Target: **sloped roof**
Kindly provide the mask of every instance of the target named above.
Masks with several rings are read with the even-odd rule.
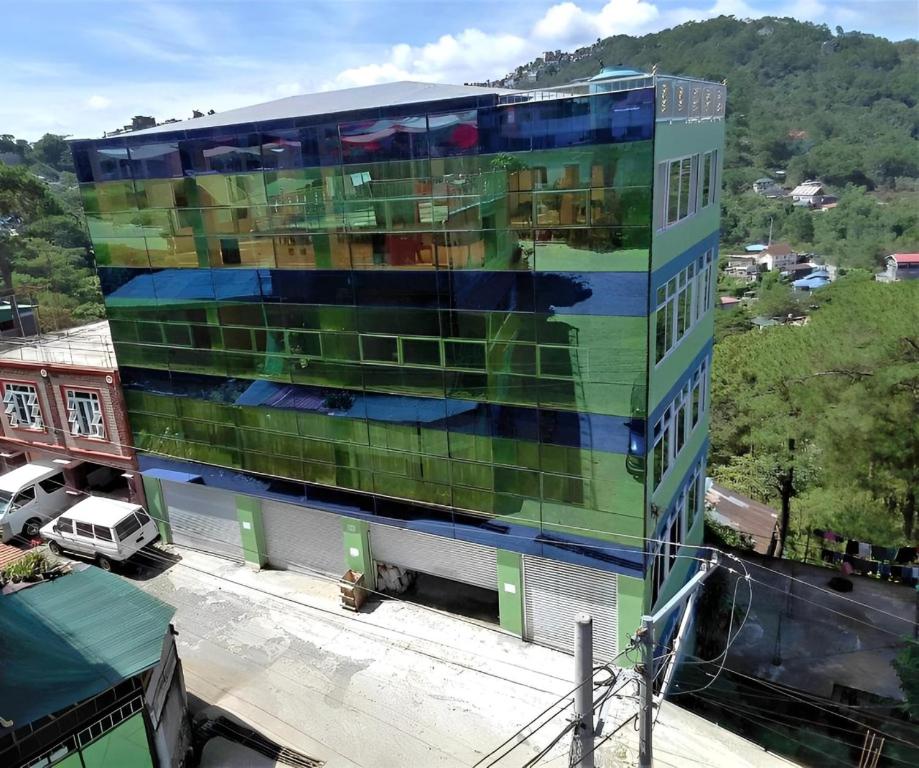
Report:
[[[124,135],[130,137],[153,135],[180,130],[194,130],[270,120],[328,114],[408,104],[514,92],[506,89],[409,81],[399,81],[389,83],[293,96],[178,122],[165,124],[143,130],[130,132]]]
[[[785,256],[793,254],[793,250],[789,244],[779,242],[770,244],[763,252],[774,256]]]
[[[818,194],[823,189],[823,185],[821,182],[813,181],[808,181],[799,185],[792,190],[792,196],[800,195],[801,196],[808,196]]]
[[[92,566],[0,597],[0,716],[13,722],[12,731],[93,696],[157,664],[160,658],[164,637],[174,609],[135,587],[127,580]]]
[[[892,254],[891,258],[893,258],[897,264],[919,264],[919,253],[898,253],[896,254]]]

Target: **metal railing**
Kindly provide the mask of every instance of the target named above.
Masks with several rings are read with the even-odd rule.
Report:
[[[656,94],[656,120],[669,122],[678,121],[691,121],[724,120],[727,94],[725,84],[690,78],[653,74],[633,76],[586,81],[544,89],[523,90],[519,92],[498,96],[499,105],[509,105],[636,90],[654,87]]]

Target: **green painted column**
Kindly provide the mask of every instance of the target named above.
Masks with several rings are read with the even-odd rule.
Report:
[[[523,636],[524,622],[523,599],[522,566],[522,559],[519,553],[507,551],[498,549],[497,554],[497,572],[499,603],[499,613],[500,627],[518,636]]]
[[[158,478],[141,475],[147,504],[147,511],[158,527],[160,537],[163,543],[172,543],[171,528],[168,513],[168,509],[163,495],[161,482]]]
[[[644,580],[619,574],[617,578],[618,592],[617,601],[619,642],[618,646],[620,651],[628,647],[631,638],[639,627],[642,616],[645,612],[645,591],[646,585]],[[623,655],[617,662],[618,666],[629,667],[629,659]]]
[[[343,517],[342,521],[343,535],[344,561],[347,568],[364,574],[364,582],[368,589],[376,589],[376,570],[371,555],[369,541],[369,528],[366,522],[359,520]]]
[[[245,562],[257,568],[263,568],[267,563],[267,556],[262,518],[261,501],[257,498],[238,494],[235,498],[238,519],[240,524],[241,537]]]

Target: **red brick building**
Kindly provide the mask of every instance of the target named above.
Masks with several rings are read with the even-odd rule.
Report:
[[[25,338],[4,340],[0,346],[0,471],[6,471],[32,460],[51,460],[61,465],[69,486],[75,491],[85,490],[118,496],[143,503],[142,485],[138,474],[117,367],[107,323],[99,322],[61,333]]]

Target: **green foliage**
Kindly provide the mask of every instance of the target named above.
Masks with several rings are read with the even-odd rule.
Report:
[[[79,211],[78,193],[73,175],[62,173],[60,178],[68,178],[74,187],[69,199],[57,196],[50,186],[34,175],[24,166],[7,166],[0,164],[0,216],[16,216],[18,232],[0,231],[0,280],[7,291],[13,290],[21,300],[37,303],[40,328],[45,331],[62,329],[104,317],[104,309],[98,281],[89,262],[89,240],[81,216],[72,213],[75,207]],[[47,135],[42,152],[53,154],[53,147],[60,147],[60,142],[51,141]],[[9,145],[11,137],[0,137],[5,142],[0,147]],[[59,183],[54,189],[64,191],[64,187]]]
[[[25,227],[23,234],[35,238],[40,238],[64,248],[81,248],[87,251],[90,246],[89,237],[81,219],[70,215],[61,214],[50,216],[46,216],[36,220]]]
[[[72,156],[65,136],[53,134],[46,134],[32,145],[32,153],[34,160],[51,167],[56,171],[73,170]]]
[[[905,696],[904,708],[912,719],[919,719],[919,641],[908,637],[904,648],[893,663],[901,682],[901,687]]]
[[[704,522],[705,528],[705,542],[719,548],[729,548],[743,550],[752,550],[754,546],[753,536],[737,531],[732,527],[719,522],[706,511]]]
[[[780,498],[780,481],[785,468],[794,465],[794,494],[800,497],[793,506],[792,527],[804,531],[808,525],[826,526],[882,544],[910,544],[913,538],[919,475],[919,282],[877,283],[861,273],[854,273],[811,295],[816,307],[807,326],[784,326],[728,335],[715,346],[712,385],[711,471],[722,483],[768,503]],[[794,454],[788,452],[787,440],[796,439]]]
[[[919,201],[914,197],[879,207],[877,198],[867,197],[874,207],[860,210],[854,218],[850,209],[816,213],[796,208],[786,202],[761,198],[751,191],[753,180],[785,169],[787,186],[815,177],[839,192],[853,184],[862,196],[872,190],[914,192],[919,188],[919,154],[916,150],[919,122],[916,89],[917,47],[914,41],[894,42],[854,32],[834,36],[827,27],[785,18],[739,19],[723,16],[635,38],[621,35],[603,40],[589,57],[541,74],[536,85],[542,88],[597,74],[602,62],[623,62],[633,67],[716,80],[727,79],[728,91],[722,229],[723,242],[732,246],[767,239],[771,219],[774,238],[823,254],[834,264],[875,269],[887,253],[919,249],[916,221]]]
[[[5,571],[6,577],[11,580],[17,581],[21,581],[33,579],[40,574],[48,570],[49,564],[42,552],[37,550],[29,553],[19,560],[8,566]]]

